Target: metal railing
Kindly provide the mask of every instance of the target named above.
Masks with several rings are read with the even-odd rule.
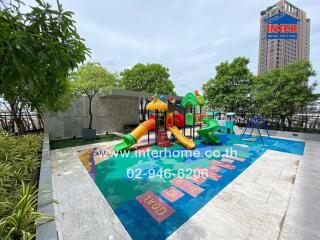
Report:
[[[268,129],[273,130],[277,130],[297,132],[316,133],[320,134],[320,112],[317,113],[313,112],[312,113],[308,113],[296,114],[292,116],[282,119],[278,116],[272,116],[266,117],[267,125]],[[253,115],[249,113],[243,113],[235,118],[236,125],[240,126],[246,126],[248,119]]]

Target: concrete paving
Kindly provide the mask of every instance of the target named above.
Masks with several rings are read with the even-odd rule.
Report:
[[[307,240],[320,239],[320,166],[320,142],[308,142],[305,148],[305,152],[302,160],[299,165],[298,171],[296,177],[293,191],[288,209],[281,232],[280,239],[286,240],[288,239]]]
[[[55,200],[55,213],[57,229],[59,239],[70,240],[100,240],[131,239],[129,235],[96,185],[78,158],[76,151],[82,149],[102,145],[102,143],[77,147],[51,151],[52,161],[52,169],[53,197]],[[114,144],[120,141],[114,141]]]

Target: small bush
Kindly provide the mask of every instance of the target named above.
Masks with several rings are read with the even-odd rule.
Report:
[[[37,134],[27,135],[19,137],[13,136],[7,133],[0,131],[0,218],[0,239],[20,239],[27,240],[35,238],[36,220],[49,220],[52,218],[36,211],[38,192],[38,181],[42,141],[42,134]]]

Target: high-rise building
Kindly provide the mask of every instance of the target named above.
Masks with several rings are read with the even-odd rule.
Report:
[[[258,73],[261,73],[267,70],[275,68],[280,68],[292,62],[299,60],[309,59],[310,51],[310,19],[308,19],[305,12],[292,4],[285,0],[280,0],[279,2],[272,6],[261,12],[260,25],[259,57]],[[292,28],[296,33],[296,38],[282,39],[284,38],[268,38],[268,33],[269,29],[267,20],[278,14],[285,14],[298,20],[296,28]],[[286,26],[279,26],[278,31],[283,31],[290,32],[290,25]]]

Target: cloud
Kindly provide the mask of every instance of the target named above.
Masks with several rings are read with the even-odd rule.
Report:
[[[110,70],[119,72],[128,66],[132,66],[138,62],[147,63],[160,63],[170,69],[171,79],[175,82],[177,92],[182,95],[194,89],[201,89],[202,84],[215,75],[215,66],[221,62],[232,59],[238,56],[244,56],[250,59],[250,68],[253,73],[257,74],[259,35],[259,24],[260,12],[276,2],[276,0],[247,0],[237,1],[231,0],[219,1],[205,0],[199,1],[177,0],[124,0],[120,1],[106,0],[97,0],[93,1],[81,0],[76,1],[68,0],[60,0],[65,9],[74,11],[78,29],[81,35],[86,41],[88,47],[92,49],[92,60],[100,62]],[[319,0],[291,0],[293,4],[305,10],[311,19],[311,60],[317,72],[320,73],[320,64],[319,60],[320,52],[320,16],[318,12],[320,5]]]

